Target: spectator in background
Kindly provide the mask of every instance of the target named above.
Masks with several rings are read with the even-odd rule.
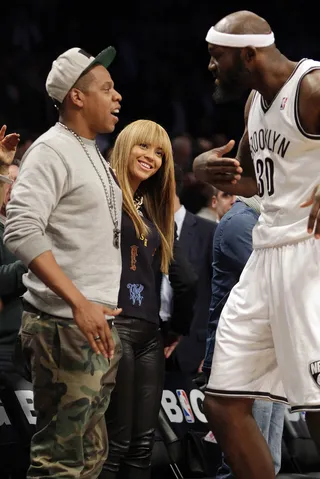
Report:
[[[180,197],[180,200],[187,210],[207,220],[219,222],[223,216],[231,207],[235,201],[235,196],[221,191],[208,183],[196,180],[183,187]]]
[[[214,133],[212,137],[212,144],[211,148],[216,148],[224,146],[228,141],[228,137],[223,133]],[[203,151],[205,151],[204,149]]]
[[[12,358],[15,348],[16,341],[21,324],[22,312],[22,302],[20,296],[26,291],[22,281],[23,274],[28,270],[24,264],[15,257],[3,244],[5,216],[0,213],[0,333],[0,403],[8,416],[11,427],[11,437],[10,444],[6,445],[5,440],[1,445],[1,452],[0,477],[5,479],[10,478],[15,479],[26,477],[26,471],[28,463],[30,435],[24,428],[24,422],[21,418],[22,408],[16,405],[18,401],[16,393],[17,384],[22,380]],[[5,193],[11,185],[12,181],[8,174],[8,167],[1,165],[0,169],[5,175],[0,174],[0,195],[3,199]],[[14,406],[19,408],[18,413]],[[20,458],[16,460],[17,453]],[[0,197],[0,206],[2,201]]]
[[[3,125],[0,130],[0,210],[2,209],[3,203],[6,193],[7,188],[12,184],[12,180],[10,180],[9,175],[9,168],[15,156],[20,137],[17,133],[6,135],[6,125]],[[1,289],[0,291],[0,312],[3,308],[3,303],[1,299]]]
[[[17,404],[17,397],[16,392],[21,382],[21,377],[19,373],[19,368],[13,361],[13,354],[15,350],[16,342],[21,323],[23,309],[21,296],[25,291],[22,279],[27,270],[26,266],[11,253],[5,246],[3,242],[5,219],[5,208],[1,208],[2,199],[0,198],[0,292],[1,299],[0,318],[0,402],[8,415],[12,428],[13,433],[17,439],[17,443],[12,442],[8,448],[2,447],[2,453],[6,460],[0,463],[0,477],[16,479],[26,477],[26,470],[28,466],[30,435],[29,430],[25,428],[24,423],[21,419],[21,408]],[[10,193],[17,167],[2,165],[0,171],[6,172],[5,176],[0,174],[0,195],[7,205],[10,198]],[[16,151],[12,151],[11,157],[12,159]],[[16,461],[17,452],[20,460]],[[19,408],[18,414],[15,405]]]
[[[4,218],[6,215],[6,207],[10,199],[13,185],[17,178],[19,170],[19,166],[15,164],[11,164],[8,168],[8,176],[11,181],[10,183],[5,186],[4,191],[4,198],[3,203],[0,209],[1,214]]]
[[[219,222],[222,218],[230,209],[235,202],[236,196],[222,191],[214,187],[215,190],[212,198],[212,202],[211,206],[216,216],[216,221]],[[198,215],[205,218],[208,212],[204,209],[205,210],[199,211]]]
[[[212,138],[200,137],[196,138],[193,152],[194,158],[202,153],[214,148],[223,146],[224,145],[228,142],[228,140],[225,134],[221,133],[215,133],[210,137]]]
[[[258,219],[260,212],[260,197],[238,199],[220,221],[215,234],[213,252],[214,257],[212,283],[212,295],[210,308],[206,354],[202,370],[209,379],[215,342],[215,336],[221,312],[234,285],[238,282],[243,269],[252,253],[252,230]],[[279,471],[281,466],[281,446],[285,406],[280,404],[265,400],[255,400],[253,408],[253,415],[270,448],[274,464],[276,475]],[[229,479],[234,478],[230,468],[223,458],[221,467],[218,472],[217,479]]]
[[[19,296],[26,290],[22,284],[22,276],[26,271],[26,267],[11,254],[3,244],[3,239],[5,219],[4,215],[0,213],[0,293],[2,309],[0,313],[0,371],[12,369],[12,363],[11,358],[14,348],[16,338],[21,324],[22,306]],[[14,178],[10,178],[10,168],[11,170],[11,176],[15,176],[11,165],[19,142],[19,135],[15,133],[6,135],[6,126],[4,125],[0,131],[0,209],[2,209],[3,204],[10,196],[10,192]]]
[[[190,136],[185,134],[185,135],[176,136],[176,137],[172,139],[172,145],[174,162],[178,164],[184,172],[188,172],[192,169],[193,151],[193,147],[192,140]]]
[[[192,214],[196,215],[202,210],[206,209],[210,209],[210,213],[206,219],[216,222],[216,216],[212,208],[212,199],[215,192],[215,187],[207,183],[195,180],[184,185],[179,196],[181,204],[185,207],[187,211],[191,212]]]
[[[5,208],[1,210],[0,219],[0,292],[3,305],[3,309],[0,314],[0,371],[10,371],[14,369],[12,362],[12,357],[18,333],[20,328],[23,309],[21,298],[26,289],[22,281],[23,276],[27,271],[27,267],[8,250],[3,243],[3,239],[5,222]],[[15,169],[19,167],[10,165],[8,178],[10,182],[6,186],[3,206],[9,204],[11,188],[17,173]]]
[[[34,132],[31,132],[26,129],[22,129],[21,131],[20,129],[20,139],[15,156],[13,164],[15,164],[18,166],[23,156],[27,150],[37,138],[40,135]]]
[[[1,165],[0,163],[0,200],[1,210],[3,207],[3,205],[7,190],[12,185],[12,181],[9,177],[8,167],[5,165]]]
[[[217,225],[216,223],[199,217],[186,210],[185,206],[182,205],[179,198],[183,188],[183,172],[179,165],[175,164],[175,183],[176,187],[175,204],[175,220],[179,244],[189,262],[192,266],[198,278],[193,318],[189,335],[182,338],[175,350],[172,357],[170,369],[178,369],[186,373],[192,374],[196,374],[204,357],[206,344],[208,313],[211,297],[212,259],[212,246],[214,233]],[[163,320],[170,317],[172,313],[172,296],[173,294],[168,277],[164,274],[161,293],[161,309],[160,314]]]
[[[8,189],[10,189],[13,181],[9,173],[9,169],[14,159],[20,139],[20,135],[16,133],[13,133],[6,135],[7,126],[3,125],[0,130],[0,173],[1,177],[0,186],[0,212],[2,208]],[[11,170],[11,176],[13,171]]]
[[[214,146],[212,140],[204,137],[199,137],[195,139],[193,152],[193,156],[195,157],[199,155],[204,152],[205,152],[213,148]]]

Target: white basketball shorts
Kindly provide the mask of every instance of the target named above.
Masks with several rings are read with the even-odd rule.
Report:
[[[254,250],[241,276],[238,284],[234,287],[222,312],[218,327],[210,379],[206,391],[208,395],[239,397],[264,398],[289,403],[292,411],[306,410],[311,411],[320,410],[320,240],[315,240],[313,237],[300,243],[278,247]]]

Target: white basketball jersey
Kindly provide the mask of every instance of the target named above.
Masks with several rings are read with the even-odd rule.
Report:
[[[259,191],[259,195],[262,200],[260,217],[253,231],[253,248],[269,247],[289,244],[306,239],[311,236],[307,233],[307,222],[311,207],[301,209],[300,204],[309,198],[315,186],[320,184],[320,135],[310,135],[304,131],[299,121],[298,104],[298,98],[301,81],[306,74],[315,69],[320,69],[320,63],[309,59],[305,59],[300,61],[291,75],[275,97],[270,105],[266,104],[260,93],[256,92],[253,97],[248,120],[248,129],[251,154],[253,158]]]

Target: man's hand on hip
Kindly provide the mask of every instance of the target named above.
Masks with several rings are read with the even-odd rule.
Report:
[[[105,306],[101,305],[85,300],[80,306],[73,308],[73,317],[79,328],[86,337],[91,347],[97,355],[101,353],[105,358],[113,359],[114,354],[114,342],[112,337],[112,333],[105,316],[117,316],[121,313],[122,309],[120,308],[114,310]]]

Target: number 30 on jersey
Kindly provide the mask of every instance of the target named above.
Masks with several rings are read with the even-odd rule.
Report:
[[[258,188],[258,194],[261,198],[266,194],[271,197],[274,193],[274,163],[272,159],[268,157],[264,159],[256,159],[256,172]]]

